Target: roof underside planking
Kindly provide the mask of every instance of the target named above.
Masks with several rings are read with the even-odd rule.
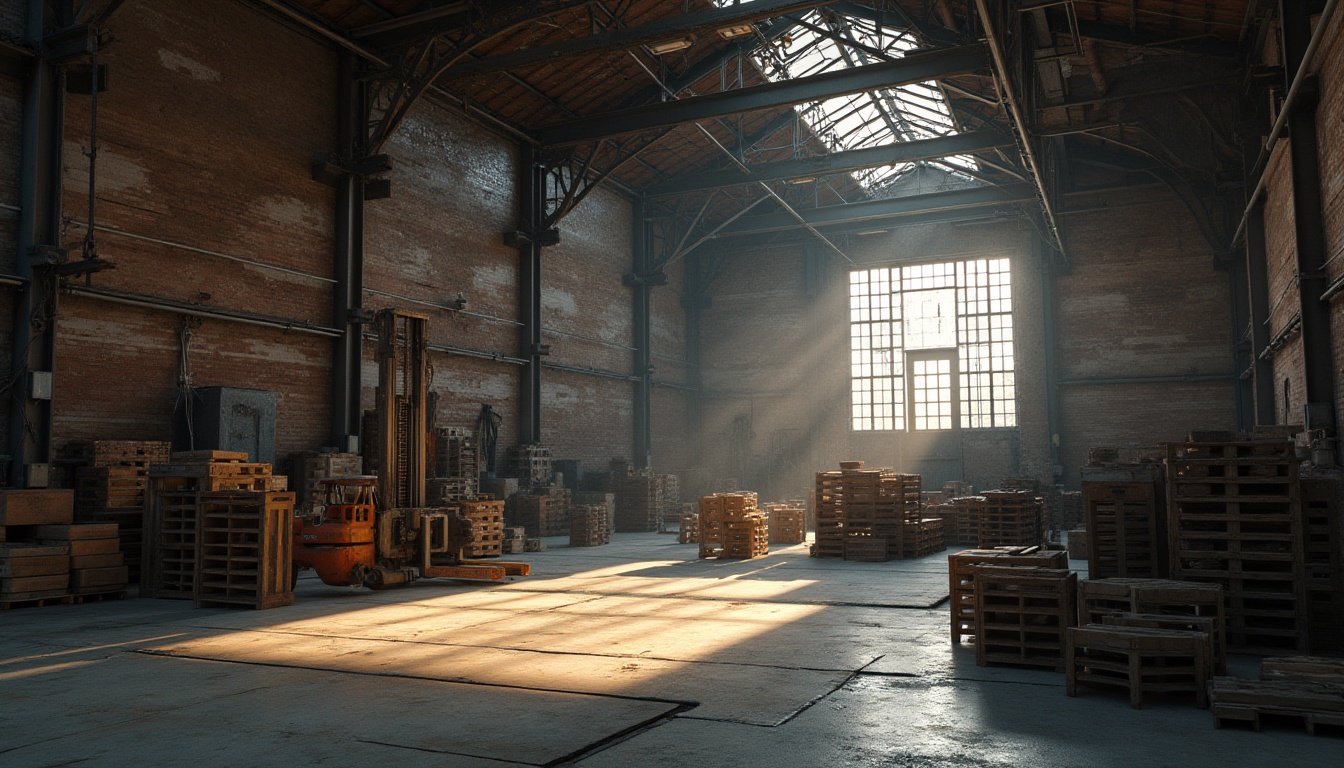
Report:
[[[1173,189],[1195,214],[1211,243],[1226,240],[1218,207],[1239,180],[1240,154],[1232,130],[1236,99],[1272,4],[1261,0],[1032,0],[956,3],[946,0],[682,0],[454,0],[255,0],[306,22],[371,60],[370,147],[379,148],[424,93],[443,92],[536,143],[547,167],[549,207],[554,223],[603,182],[652,197],[649,209],[683,242],[740,234],[837,238],[891,218],[912,221],[1010,213],[1025,215],[1049,242],[1068,243],[1053,216],[1069,193],[1157,181]]]

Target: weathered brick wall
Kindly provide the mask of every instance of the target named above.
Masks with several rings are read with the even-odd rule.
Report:
[[[128,1],[109,25],[119,42],[104,52],[113,87],[100,96],[98,194],[99,252],[117,267],[94,277],[92,286],[318,326],[331,325],[335,191],[309,178],[310,158],[334,147],[336,56],[332,47],[239,0]],[[503,245],[502,233],[517,227],[518,144],[432,101],[422,101],[384,150],[393,157],[393,198],[368,203],[366,217],[366,307],[400,307],[428,315],[438,424],[474,424],[483,402],[504,416],[500,449],[517,441],[520,366],[503,358],[519,356],[518,252]],[[58,329],[55,439],[168,437],[181,369],[180,315],[78,295],[63,297]],[[602,189],[561,224],[562,244],[545,250],[543,322],[555,363],[625,376],[631,374],[631,292],[620,280],[630,265],[630,203]],[[279,397],[277,446],[281,454],[320,447],[328,441],[331,341],[321,336],[220,320],[192,321],[189,365],[193,384],[267,388]],[[628,380],[548,369],[543,371],[543,439],[557,455],[599,462],[631,454],[633,384]],[[65,147],[66,244],[77,249],[81,238],[87,173],[88,97],[70,96]],[[654,297],[654,352],[669,360],[656,375],[671,382],[685,381],[680,279]],[[686,393],[661,387],[654,398],[657,454],[680,460]],[[0,150],[18,159],[21,83],[0,75]],[[377,375],[372,342],[364,343],[363,405],[372,407]],[[17,160],[0,166],[0,205],[15,205]],[[0,342],[8,355],[12,309],[0,298]],[[0,244],[12,243],[13,216],[0,215]],[[442,306],[459,292],[469,299],[464,313]]]
[[[1191,429],[1234,429],[1236,425],[1228,274],[1215,269],[1213,251],[1180,201],[1166,191],[1153,191],[1111,199],[1111,207],[1066,217],[1072,272],[1057,281],[1058,324],[1064,480],[1076,485],[1089,448],[1098,446],[1141,447],[1180,438]]]
[[[1328,279],[1335,280],[1344,274],[1344,15],[1336,12],[1331,23],[1331,29],[1325,31],[1324,43],[1313,69],[1320,80],[1320,100],[1317,113],[1317,128],[1322,175],[1323,218]],[[1331,304],[1331,334],[1334,351],[1336,419],[1344,412],[1344,377],[1339,372],[1344,364],[1344,296],[1336,295]]]

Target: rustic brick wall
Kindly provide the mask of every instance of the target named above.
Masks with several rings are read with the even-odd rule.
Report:
[[[334,146],[336,56],[332,47],[239,0],[128,1],[110,25],[118,43],[103,53],[113,87],[99,99],[98,248],[117,268],[94,276],[93,287],[319,326],[330,326],[335,191],[309,178],[309,160]],[[392,199],[369,202],[366,217],[366,307],[400,307],[429,315],[438,424],[474,424],[483,402],[505,416],[500,449],[517,441],[520,367],[504,358],[519,356],[518,255],[500,236],[517,225],[518,144],[449,109],[424,100],[385,148],[394,160]],[[58,329],[55,439],[169,437],[182,360],[180,315],[80,295],[64,297]],[[543,324],[553,363],[623,377],[631,375],[631,294],[620,278],[630,268],[631,207],[622,196],[600,189],[561,224],[561,244],[545,251]],[[328,439],[331,342],[322,336],[211,319],[190,323],[189,366],[194,384],[264,388],[276,392],[279,403],[277,446],[280,453],[321,447]],[[545,369],[542,390],[544,439],[557,455],[601,462],[631,453],[633,383],[623,378]],[[66,245],[79,248],[87,174],[88,97],[70,96],[65,148]],[[684,328],[679,278],[654,296],[654,353],[664,359],[658,377],[683,384]],[[659,387],[654,398],[657,454],[670,463],[682,458],[686,392]],[[21,83],[0,75],[0,151],[18,157]],[[14,205],[17,161],[0,165],[0,205]],[[364,343],[363,400],[371,408],[376,377],[372,342]],[[12,311],[9,294],[0,299],[0,343],[8,355]],[[13,217],[0,212],[0,243],[12,243]],[[463,313],[442,306],[459,292],[470,302]]]

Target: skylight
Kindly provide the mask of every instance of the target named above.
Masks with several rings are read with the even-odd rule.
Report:
[[[798,106],[799,114],[831,152],[939,137],[957,132],[942,92],[933,81],[827,99]],[[815,10],[807,12],[788,34],[756,52],[754,58],[770,81],[800,78],[899,58],[918,45],[911,33],[853,17]],[[869,168],[852,174],[862,186],[875,194],[916,167],[913,162],[898,165]],[[930,162],[953,171],[977,169],[971,156],[953,156]],[[717,6],[735,5],[735,0],[713,0]]]

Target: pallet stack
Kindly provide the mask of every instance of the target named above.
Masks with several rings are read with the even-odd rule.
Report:
[[[434,477],[439,478],[477,479],[480,475],[479,462],[479,453],[473,430],[461,427],[441,427],[435,430],[435,446]]]
[[[614,480],[614,490],[616,498],[616,509],[615,532],[656,532],[660,528],[662,511],[657,497],[658,477],[648,473],[616,476]]]
[[[680,481],[676,474],[662,474],[655,477],[654,503],[658,510],[659,532],[666,531],[668,523],[679,518],[682,504],[681,500]]]
[[[950,587],[951,634],[953,644],[959,643],[963,637],[975,637],[975,566],[982,564],[1067,569],[1067,560],[1063,552],[1042,550],[1038,547],[1004,547],[999,549],[983,550],[979,549],[965,550],[948,556]]]
[[[293,521],[296,495],[292,492],[242,491],[211,491],[199,493],[196,533],[196,573],[194,583],[195,607],[244,607],[266,609],[293,604],[292,561]]]
[[[283,491],[287,489],[287,477],[272,475],[271,464],[247,463],[248,453],[222,451],[192,451],[171,454],[170,463],[150,466],[144,527],[145,535],[141,576],[141,596],[174,599],[195,599],[197,505],[200,494],[218,491]]]
[[[1082,495],[1088,542],[1089,577],[1096,579],[1114,577],[1147,578],[1164,578],[1168,575],[1166,506],[1160,465],[1149,464],[1082,467]]]
[[[605,539],[604,543],[610,543],[611,535],[615,528],[616,498],[614,493],[606,492],[579,492],[571,494],[571,507],[576,506],[601,506],[606,510]]]
[[[528,536],[535,537],[565,536],[569,529],[569,509],[550,495],[528,494],[517,494],[512,498],[513,506],[511,517],[513,523],[526,529]]]
[[[504,527],[502,543],[502,554],[518,554],[526,551],[526,529],[522,527]]]
[[[1314,475],[1301,477],[1301,498],[1305,547],[1307,617],[1310,647],[1313,653],[1344,652],[1344,503],[1340,500],[1344,491],[1344,482],[1337,473],[1326,473],[1321,470],[1312,470]]]
[[[69,589],[69,549],[65,546],[39,545],[32,535],[33,527],[45,525],[69,525],[74,519],[74,493],[69,490],[0,490],[0,609],[18,605],[39,605],[70,602]]]
[[[1344,663],[1337,659],[1313,657],[1283,657],[1263,660],[1258,681],[1227,677],[1214,678],[1210,686],[1211,707],[1216,728],[1229,721],[1248,723],[1256,730],[1260,730],[1262,717],[1289,718],[1301,721],[1309,734],[1314,734],[1317,726],[1344,727]]]
[[[426,500],[433,507],[451,506],[466,501],[473,501],[479,498],[477,480],[464,478],[431,478],[426,481]]]
[[[862,462],[841,462],[842,470],[833,470],[816,474],[814,496],[815,520],[815,540],[811,550],[811,556],[823,558],[839,558],[844,556],[843,487],[843,468],[848,464],[862,468]]]
[[[171,451],[169,442],[108,440],[67,443],[61,450],[61,461],[74,469],[75,521],[82,523],[116,523],[121,544],[120,549],[133,578],[139,578],[148,469],[151,464],[167,462]]]
[[[573,493],[569,488],[562,485],[554,485],[545,489],[545,493],[549,499],[549,504],[551,511],[551,523],[546,529],[544,536],[564,536],[568,534],[569,527],[568,520],[569,510],[573,503],[572,499]]]
[[[66,548],[69,553],[68,569],[70,594],[79,597],[103,596],[124,597],[129,578],[129,570],[125,563],[117,523],[90,523],[84,524],[38,526],[32,533],[41,545]]]
[[[700,534],[699,527],[699,513],[694,511],[683,511],[680,519],[680,523],[678,535],[678,543],[684,544],[693,543],[698,543]],[[685,505],[689,507],[693,505]]]
[[[362,475],[364,469],[362,456],[355,453],[321,452],[312,451],[295,454],[291,461],[292,466],[291,479],[298,504],[307,509],[325,502],[323,480],[330,478]]]
[[[1079,580],[1079,617],[1082,624],[1103,624],[1117,621],[1137,626],[1145,626],[1136,616],[1160,616],[1192,628],[1208,621],[1213,645],[1213,660],[1220,670],[1226,661],[1227,636],[1222,589],[1219,585],[1158,579],[1110,578]],[[1167,628],[1181,628],[1180,624],[1158,624]],[[1118,621],[1116,616],[1131,617]]]
[[[943,520],[938,517],[929,517],[906,522],[904,531],[902,535],[903,547],[901,556],[907,558],[914,558],[923,557],[942,551],[946,549]]]
[[[983,492],[980,496],[984,501],[979,504],[978,515],[978,548],[987,549],[1003,546],[1035,546],[1043,542],[1045,537],[1042,523],[1044,511],[1043,500],[1033,492],[1025,490],[996,490]]]
[[[569,546],[574,547],[587,547],[603,545],[609,540],[609,534],[607,528],[607,511],[605,506],[589,505],[577,505],[570,510],[570,539]]]
[[[1050,668],[1063,671],[1068,628],[1077,624],[1077,578],[1070,570],[984,564],[974,566],[975,618],[977,665],[984,666],[993,663]]]
[[[769,544],[792,545],[803,543],[806,538],[806,513],[804,509],[787,504],[767,504],[765,510],[767,517]]]
[[[550,449],[539,444],[509,446],[508,455],[509,475],[518,478],[521,486],[527,488],[550,485],[553,479],[552,458]]]
[[[499,557],[502,553],[504,530],[504,501],[464,501],[457,507],[460,515],[470,521],[472,527],[473,541],[462,553],[464,557],[472,558],[481,557]]]
[[[906,530],[913,524],[912,533],[918,536],[921,531],[931,532],[934,524],[922,524],[921,476],[897,473],[889,469],[865,470],[862,462],[841,462],[841,470],[820,473],[816,476],[818,513],[816,542],[812,556],[823,557],[839,556],[871,562],[904,556]]]
[[[1212,674],[1211,646],[1208,633],[1181,629],[1103,625],[1068,628],[1065,655],[1066,691],[1068,696],[1077,696],[1077,683],[1122,687],[1128,689],[1132,708],[1140,707],[1144,693],[1192,693],[1201,709],[1208,706],[1207,686]]]
[[[1298,465],[1292,441],[1235,439],[1168,445],[1167,464],[1171,578],[1219,584],[1225,592],[1228,645],[1238,650],[1270,654],[1309,649],[1307,583]]]
[[[699,531],[699,557],[703,559],[723,556],[727,534],[726,521],[745,517],[749,513],[757,511],[757,495],[752,492],[716,493],[700,498],[698,505]]]

